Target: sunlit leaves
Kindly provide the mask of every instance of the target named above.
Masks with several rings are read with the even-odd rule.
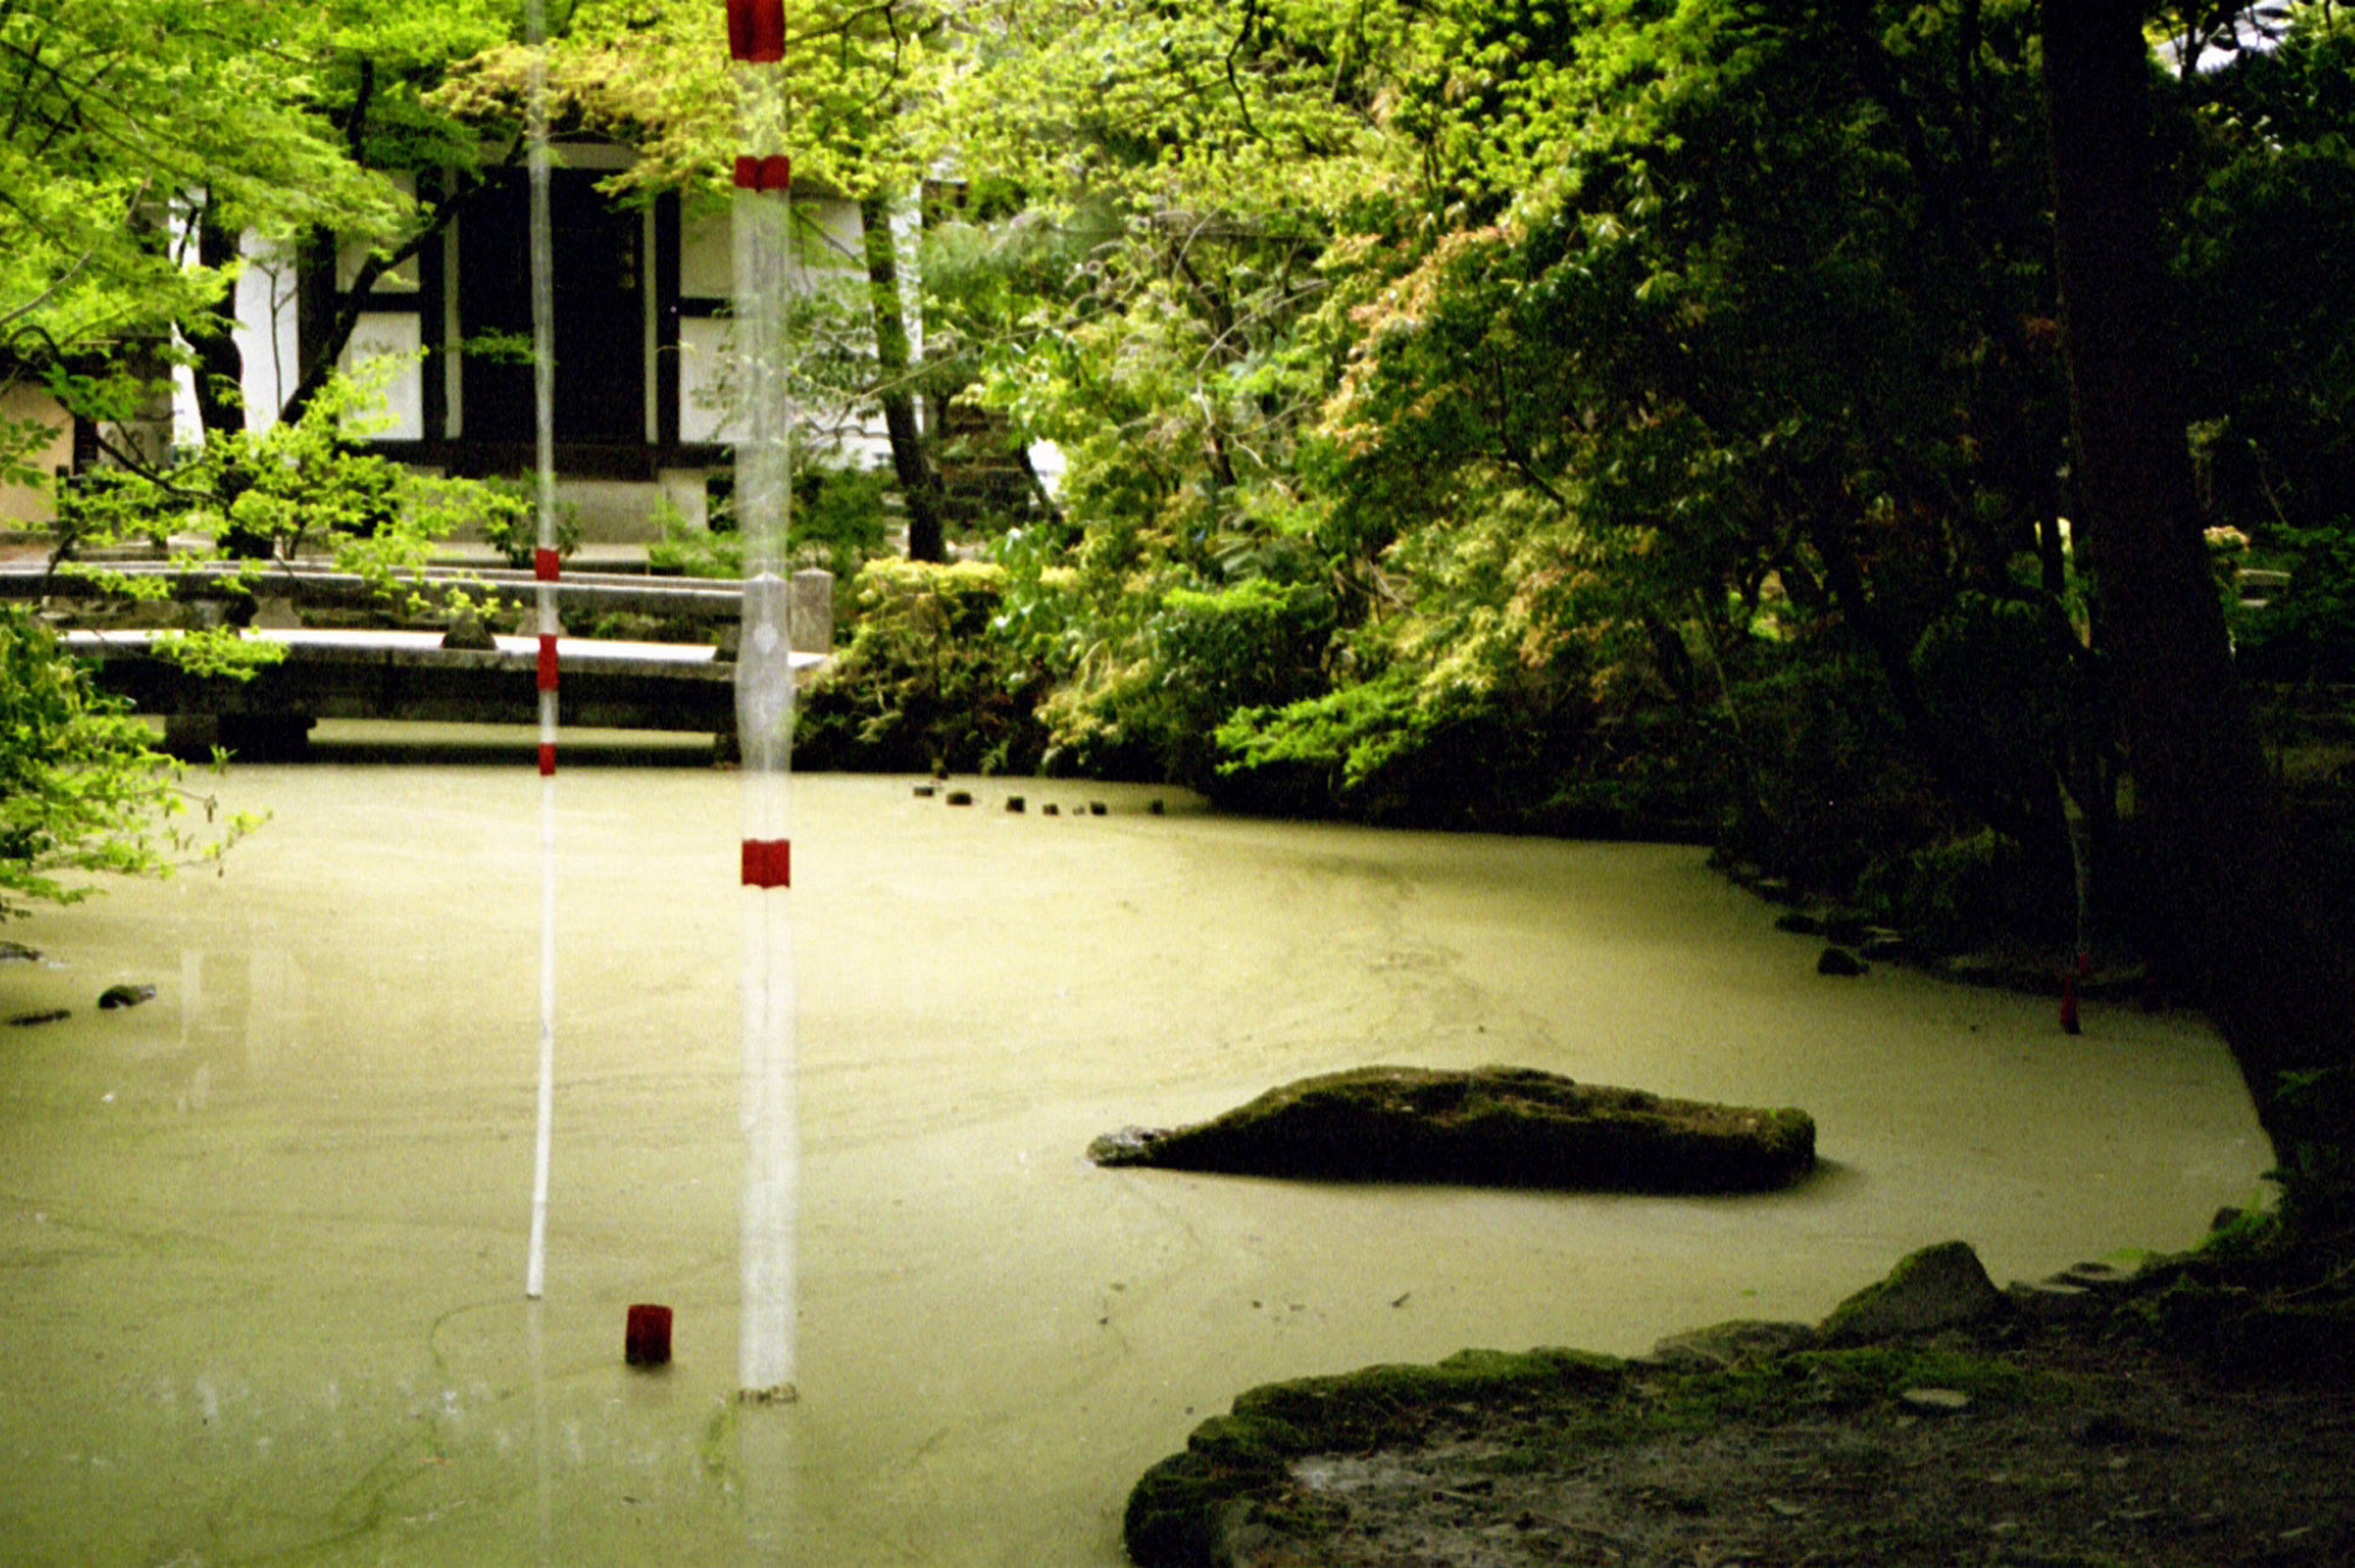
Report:
[[[167,870],[178,858],[207,858],[254,824],[245,817],[214,822],[211,803],[183,790],[179,767],[153,748],[153,731],[96,692],[81,667],[60,653],[53,634],[21,606],[0,606],[0,915],[19,913],[24,900],[70,902],[89,895],[93,873],[132,874]],[[181,821],[192,805],[202,806],[211,832],[192,831]]]

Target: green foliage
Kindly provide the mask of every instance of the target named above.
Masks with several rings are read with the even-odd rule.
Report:
[[[2329,525],[2307,528],[2278,527],[2263,530],[2268,547],[2259,558],[2266,566],[2289,572],[2287,590],[2270,596],[2266,607],[2235,617],[2235,637],[2246,669],[2256,678],[2295,682],[2345,682],[2355,678],[2355,518],[2338,518]]]
[[[55,428],[38,419],[0,419],[0,487],[36,488],[46,484],[50,477],[29,461],[29,458],[48,444],[57,433]]]
[[[2282,1189],[2282,1212],[2289,1223],[2318,1235],[2342,1234],[2355,1218],[2355,1140],[2347,1134],[2355,1124],[2355,1067],[2341,1064],[2314,1070],[2282,1073],[2273,1090],[2276,1099],[2291,1111],[2297,1123],[2309,1128],[2336,1129],[2338,1137],[2309,1136],[2276,1151],[2280,1164],[2266,1176]]]
[[[484,480],[475,494],[475,521],[484,540],[515,570],[532,569],[540,543],[536,480],[495,477]],[[559,557],[568,558],[577,550],[583,533],[577,503],[558,500],[552,509]]]
[[[740,580],[743,574],[741,539],[734,530],[696,525],[666,499],[657,504],[654,516],[661,537],[648,547],[648,565],[655,571],[711,579]]]
[[[1148,779],[1172,779],[1217,791],[1215,731],[1236,710],[1283,704],[1323,686],[1322,659],[1335,623],[1332,596],[1321,585],[1284,585],[1256,577],[1212,592],[1176,587],[1163,594],[1135,639],[1140,655],[1078,700],[1060,699],[1052,710],[1058,746],[1070,765],[1085,771]]]
[[[865,562],[886,553],[888,521],[884,499],[890,483],[886,474],[852,463],[805,460],[796,464],[788,528],[788,564],[794,570],[815,567],[828,571],[846,589]],[[731,579],[742,576],[742,544],[734,515],[731,487],[712,498],[706,525],[698,527],[667,500],[658,504],[655,516],[662,538],[649,548],[649,563],[658,569],[693,576]]]
[[[75,557],[119,544],[171,545],[196,558],[224,558],[242,564],[239,579],[249,590],[263,578],[270,563],[324,546],[338,568],[365,577],[388,604],[419,615],[438,611],[412,574],[449,533],[470,525],[493,533],[525,505],[496,483],[425,477],[367,450],[352,435],[365,425],[390,365],[381,364],[357,378],[332,377],[298,417],[261,432],[218,431],[179,463],[154,472],[102,468],[78,477],[58,497],[55,556],[58,574],[102,584],[113,591],[161,597],[171,586],[157,577],[133,578]],[[159,651],[185,653],[214,671],[272,661],[284,653],[270,644],[193,637],[159,645]]]
[[[1048,740],[1035,710],[1045,687],[1043,671],[1014,657],[989,633],[1003,598],[1003,569],[973,561],[943,566],[880,558],[863,567],[853,584],[854,629],[825,679],[809,694],[799,712],[794,740],[797,761],[810,767],[904,772],[948,768],[962,771],[1027,773],[1037,769]]]
[[[795,473],[788,541],[794,567],[819,566],[834,574],[838,581],[847,581],[857,574],[864,562],[885,553],[887,522],[884,500],[891,482],[887,473],[846,463],[804,462]]]
[[[87,877],[96,873],[150,874],[167,871],[176,858],[214,858],[256,823],[243,816],[220,821],[215,837],[186,831],[177,822],[194,802],[213,824],[214,802],[191,797],[181,787],[181,768],[152,747],[153,731],[94,690],[86,672],[59,648],[54,636],[19,606],[0,606],[0,915],[22,913],[25,901],[73,902],[94,891]]]
[[[1918,758],[1901,743],[1886,684],[1874,662],[1855,651],[1815,650],[1811,658],[1779,660],[1735,690],[1741,728],[1725,732],[1743,787],[1737,808],[1721,826],[1721,842],[1735,852],[1822,892],[1846,891],[1888,856],[1902,858],[1914,847],[1939,843],[1958,826],[1957,816],[1926,778]]]
[[[2347,529],[2355,505],[2355,329],[2346,319],[2343,279],[2331,260],[2355,242],[2355,18],[2335,8],[2303,6],[2280,49],[2245,55],[2232,67],[2185,84],[2191,117],[2178,177],[2186,188],[2175,237],[2192,419],[2209,431],[2201,476],[2210,524],[2239,528],[2264,547],[2271,530]]]
[[[278,267],[318,246],[341,244],[356,268],[354,294],[439,230],[448,211],[414,198],[397,176],[432,169],[462,189],[514,145],[429,105],[425,96],[448,64],[509,35],[514,13],[491,0],[440,0],[395,8],[358,0],[311,6],[259,0],[225,7],[183,0],[98,0],[94,5],[26,0],[0,11],[0,57],[9,60],[10,111],[0,122],[0,366],[143,390],[175,356],[174,329],[191,342],[213,335],[223,298],[246,267]],[[333,366],[357,307],[306,340],[298,398]],[[199,214],[216,234],[254,235],[263,254],[252,259],[201,253],[193,231]],[[95,414],[90,401],[69,398],[76,412]]]

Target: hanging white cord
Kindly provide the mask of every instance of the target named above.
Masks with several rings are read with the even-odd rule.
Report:
[[[558,733],[556,641],[559,630],[556,590],[558,555],[553,496],[553,299],[544,0],[529,0],[527,9],[527,41],[531,53],[528,105],[530,255],[536,450],[535,457],[539,760],[541,779],[541,867],[540,1019],[534,1173],[526,1296],[538,1301],[544,1289],[546,1226],[552,1148],[556,1014],[557,838],[554,770]]]
[[[740,1231],[739,1395],[749,1400],[795,1398],[795,1264],[799,1159],[794,982],[790,913],[789,752],[793,702],[786,568],[793,414],[788,378],[787,287],[790,248],[789,165],[784,152],[783,0],[729,0],[730,42],[741,104],[733,214],[738,384],[735,509],[744,558],[744,595],[737,669],[738,727],[742,776],[741,897],[743,913],[741,1124],[747,1156]]]

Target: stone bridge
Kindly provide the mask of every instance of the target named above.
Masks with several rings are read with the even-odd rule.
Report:
[[[184,602],[257,600],[258,609],[242,638],[277,644],[285,656],[244,680],[195,674],[154,650],[155,631],[72,631],[62,635],[67,646],[89,664],[99,687],[166,720],[167,749],[202,757],[217,743],[250,758],[298,754],[318,719],[355,719],[531,725],[537,719],[537,638],[477,635],[471,647],[437,632],[301,627],[298,606],[377,603],[379,589],[353,574],[278,564],[245,582],[228,566],[144,563],[104,571],[167,577]],[[713,733],[724,752],[732,744],[735,726],[733,638],[742,588],[734,582],[612,574],[569,576],[558,584],[562,611],[573,619],[616,609],[711,624],[711,642],[667,643],[559,638],[560,719],[566,727]],[[792,580],[795,677],[804,686],[822,665],[831,640],[831,574],[805,571]],[[528,573],[439,571],[418,574],[417,586],[466,589],[477,600],[528,605],[537,586]],[[0,566],[0,596],[95,599],[107,591],[96,584],[48,575],[36,566]]]

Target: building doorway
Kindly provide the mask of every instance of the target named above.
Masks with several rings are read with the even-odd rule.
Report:
[[[638,212],[617,207],[596,190],[597,170],[551,170],[550,204],[554,300],[554,435],[559,444],[643,445],[645,397],[642,224]],[[461,228],[458,293],[461,333],[471,347],[494,336],[528,348],[532,335],[528,177],[517,170],[469,207]],[[463,362],[463,439],[469,443],[531,442],[534,438],[533,376],[528,355],[470,348]]]

